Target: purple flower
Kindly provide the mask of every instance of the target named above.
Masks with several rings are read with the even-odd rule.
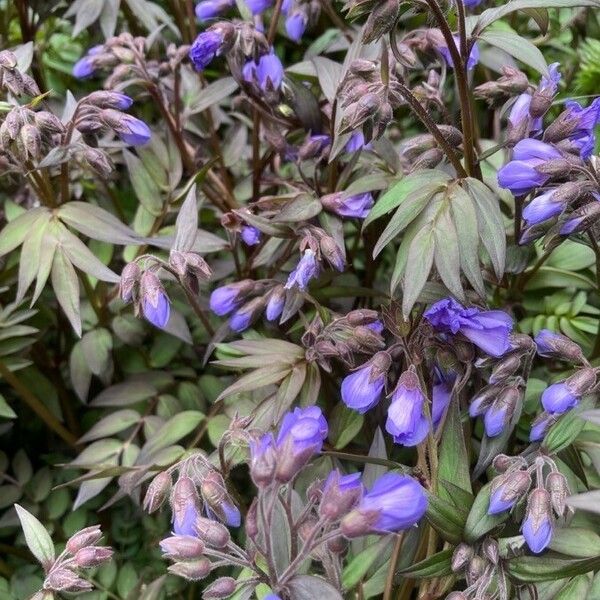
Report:
[[[180,477],[174,487],[172,498],[173,516],[173,531],[176,535],[197,536],[195,525],[196,521],[200,515],[198,494],[195,486],[192,480],[188,477]]]
[[[551,519],[551,504],[550,495],[548,491],[542,488],[535,488],[529,497],[525,520],[522,525],[522,532],[529,548],[534,554],[539,554],[547,547],[551,540],[553,531],[553,527]]]
[[[293,412],[286,413],[282,421],[276,440],[276,447],[280,449],[287,444],[291,444],[294,454],[303,454],[308,452],[310,455],[320,452],[324,441],[328,434],[328,426],[320,408],[315,406],[304,408],[295,408]]]
[[[230,286],[223,286],[214,290],[211,294],[209,304],[211,309],[216,315],[221,316],[227,315],[237,307],[239,302],[238,297],[239,293],[237,289]]]
[[[94,56],[104,51],[104,45],[98,45],[89,49],[84,57],[77,61],[73,67],[72,72],[73,76],[80,79],[91,77],[94,73],[96,69],[94,61]]]
[[[220,16],[224,12],[234,4],[229,0],[204,0],[196,4],[195,13],[199,21],[203,21]]]
[[[534,442],[541,441],[545,437],[546,433],[550,427],[556,420],[556,416],[545,412],[539,415],[534,421],[532,425],[529,438],[530,442]]]
[[[274,90],[279,89],[283,79],[284,73],[283,65],[279,59],[274,53],[262,55],[257,62],[253,61],[248,61],[243,68],[243,77],[245,81],[255,83],[264,91]]]
[[[486,435],[491,438],[500,434],[512,418],[516,405],[520,398],[520,394],[516,388],[512,387],[503,390],[485,411],[484,420],[484,424]]]
[[[295,42],[299,43],[306,29],[308,21],[306,13],[301,10],[297,10],[287,17],[285,21],[285,26],[288,37]]]
[[[546,329],[541,329],[535,336],[534,340],[536,344],[538,355],[542,357],[562,357],[567,350],[570,354],[569,358],[578,359],[581,355],[581,348],[567,337],[559,333]]]
[[[151,137],[151,132],[147,124],[141,120],[127,114],[123,114],[118,125],[115,127],[115,131],[120,138],[126,143],[135,146],[147,144]]]
[[[277,287],[271,294],[269,298],[265,312],[265,315],[268,321],[274,321],[280,317],[283,311],[285,304],[286,296],[284,287]]]
[[[439,368],[434,369],[434,378],[432,392],[432,425],[437,428],[450,402],[452,395],[452,390],[457,376],[455,372],[443,373]]]
[[[371,330],[378,334],[382,334],[384,330],[384,325],[382,321],[381,320],[377,320],[372,323],[367,324],[366,327]]]
[[[371,488],[363,497],[356,510],[372,520],[371,530],[382,532],[403,530],[413,526],[421,519],[427,508],[427,500],[425,492],[421,485],[411,477],[394,473],[387,473],[377,479]]]
[[[342,400],[348,407],[357,411],[362,414],[366,412],[378,403],[381,397],[385,382],[385,375],[389,367],[390,361],[389,356],[382,353],[377,353],[373,358],[358,369],[348,375],[342,380],[341,389],[341,394]]]
[[[285,289],[292,289],[295,285],[302,291],[306,290],[311,279],[317,277],[319,272],[319,266],[315,254],[311,249],[306,249],[297,266],[290,274],[285,285]]]
[[[510,347],[509,336],[513,327],[513,321],[509,315],[501,311],[483,311],[476,307],[466,308],[450,297],[435,303],[423,314],[434,328],[443,333],[461,334],[489,355],[497,357],[502,356]]]
[[[349,217],[364,218],[367,216],[374,203],[374,200],[372,194],[367,192],[362,194],[355,195],[344,198],[336,212],[341,216]]]
[[[414,372],[406,371],[402,375],[392,397],[392,401],[388,409],[386,424],[386,429],[394,438],[394,442],[407,446],[415,446],[422,442],[429,432],[429,423],[423,412],[425,398],[420,388],[418,378]]]
[[[241,514],[239,510],[236,506],[231,503],[227,501],[222,501],[220,507],[221,511],[223,512],[224,520],[227,525],[231,527],[239,527],[241,523]]]
[[[244,225],[241,230],[241,237],[244,242],[247,246],[253,246],[259,244],[261,239],[261,232],[256,228],[252,226]]]
[[[197,71],[201,71],[206,68],[215,57],[219,55],[223,44],[223,37],[218,31],[208,30],[199,34],[192,45],[189,52],[189,56]]]
[[[232,330],[236,332],[241,332],[247,329],[251,325],[253,318],[253,311],[244,310],[244,307],[242,307],[233,314],[230,319],[229,325]]]
[[[151,271],[145,271],[142,275],[140,281],[140,294],[143,317],[158,328],[164,328],[169,320],[170,312],[170,304],[159,279],[156,274]]]
[[[580,398],[576,393],[569,388],[566,381],[562,381],[548,386],[543,392],[541,398],[542,405],[547,412],[555,414],[562,414],[575,406],[578,402]]]
[[[471,49],[467,62],[467,69],[470,70],[474,69],[478,62],[480,54],[478,44],[474,43]],[[452,56],[448,47],[443,45],[438,48],[439,51],[450,68],[454,68]],[[457,49],[459,48],[460,40],[458,36],[453,36],[454,42]]]
[[[272,0],[246,0],[246,4],[250,10],[253,15],[259,15],[272,6],[273,3]]]
[[[558,84],[561,79],[561,75],[558,69],[561,64],[557,62],[549,65],[548,70],[548,75],[543,75],[537,88],[537,92],[550,96],[555,95],[558,89]]]
[[[513,105],[509,114],[508,119],[510,131],[516,135],[517,139],[528,135],[533,131],[539,131],[542,127],[542,118],[532,119],[529,111],[532,98],[531,94],[523,93],[517,99]]]
[[[483,1],[484,0],[464,0],[464,4],[466,8],[472,9],[480,5]]]
[[[275,441],[271,432],[263,435],[257,440],[252,440],[249,445],[250,453],[250,472],[252,479],[257,486],[265,486],[271,484],[275,472],[277,456],[275,448]]]
[[[488,510],[488,514],[495,515],[510,509],[518,502],[529,489],[531,485],[531,477],[526,470],[518,470],[504,475],[496,479],[492,485],[492,490]],[[499,479],[500,483],[496,484]]]
[[[352,134],[345,147],[346,152],[354,152],[360,149],[366,149],[368,150],[372,148],[371,143],[365,144],[365,139],[362,130],[360,130],[352,133]]]
[[[565,202],[560,199],[558,201],[554,199],[556,189],[552,189],[536,197],[529,202],[523,211],[523,217],[529,226],[535,225],[560,214],[564,208]]]

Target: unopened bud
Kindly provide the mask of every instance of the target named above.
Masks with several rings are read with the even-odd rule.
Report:
[[[499,549],[498,544],[495,539],[490,538],[486,538],[482,544],[482,548],[484,555],[492,564],[497,565],[499,560]]]
[[[132,262],[125,265],[121,274],[119,290],[121,299],[126,303],[131,302],[134,297],[135,289],[141,278],[141,271],[137,263]]]
[[[380,516],[379,511],[364,511],[354,510],[343,518],[340,524],[341,530],[344,536],[351,539],[365,535],[370,532]]]
[[[66,568],[58,568],[50,571],[43,584],[44,589],[59,592],[81,592],[93,590],[92,584],[80,577],[70,569]]]
[[[457,573],[464,569],[465,567],[474,556],[474,552],[472,547],[464,543],[460,543],[456,548],[452,556],[451,564],[451,568],[454,573]]]
[[[236,591],[237,583],[235,579],[231,577],[221,577],[216,580],[203,591],[202,597],[206,600],[210,600],[214,599],[218,600],[229,597]]]
[[[558,516],[560,517],[564,516],[566,509],[566,499],[570,493],[568,484],[566,478],[560,472],[554,471],[547,476],[545,484],[549,493],[552,507]]]
[[[75,556],[75,563],[78,567],[85,568],[90,568],[98,566],[112,558],[113,552],[112,548],[103,546],[88,546],[78,550]]]
[[[466,573],[466,579],[468,584],[471,585],[475,582],[484,574],[486,566],[486,561],[479,556],[474,556],[470,561]]]
[[[108,155],[102,150],[86,146],[83,153],[85,159],[92,168],[98,173],[106,177],[113,171],[114,165]]]
[[[320,241],[320,249],[322,254],[329,263],[337,270],[341,272],[345,269],[345,261],[343,253],[334,239],[329,236],[323,236]]]
[[[212,569],[211,561],[206,558],[201,558],[197,560],[186,562],[178,562],[168,567],[168,571],[173,574],[184,578],[190,581],[198,581],[204,579],[209,574]]]
[[[338,536],[331,539],[327,542],[327,549],[331,552],[335,554],[341,554],[347,550],[348,544],[347,540],[342,536]]]
[[[497,362],[489,378],[490,383],[497,383],[506,379],[515,373],[519,369],[521,362],[521,356],[511,355]]]
[[[26,124],[21,129],[20,134],[20,138],[24,148],[28,155],[37,159],[41,153],[41,139],[39,130],[34,125]]]
[[[365,325],[371,324],[375,322],[379,319],[379,315],[377,311],[368,309],[357,309],[353,310],[346,314],[345,318],[350,325],[356,327],[356,326]]]
[[[513,464],[514,460],[513,458],[508,456],[504,454],[499,454],[493,459],[492,464],[493,468],[499,473],[503,473],[508,470],[509,467]]]
[[[566,379],[565,383],[569,390],[575,395],[580,397],[590,392],[596,383],[596,370],[590,367],[586,367],[579,370],[573,375]]]
[[[182,561],[199,558],[204,554],[204,545],[202,541],[196,537],[184,535],[175,535],[161,540],[160,545],[161,549],[166,556],[172,559]]]
[[[258,503],[256,498],[254,498],[247,512],[244,523],[245,532],[250,539],[254,540],[259,533],[258,522],[258,517],[257,513],[258,509]]]
[[[371,13],[363,29],[363,33],[362,40],[363,44],[368,44],[377,40],[390,31],[395,25],[399,13],[400,3],[396,0],[387,0],[384,2],[377,4]]]
[[[172,482],[170,474],[164,471],[154,477],[149,486],[144,499],[143,507],[147,512],[152,513],[160,508],[171,491]]]
[[[75,555],[80,549],[94,544],[101,539],[102,533],[99,525],[95,525],[83,529],[70,537],[66,544],[66,549],[70,554]]]
[[[230,534],[228,529],[223,525],[213,520],[202,517],[198,517],[194,524],[194,529],[200,539],[207,543],[206,544],[215,548],[222,548],[226,547],[230,540]]]

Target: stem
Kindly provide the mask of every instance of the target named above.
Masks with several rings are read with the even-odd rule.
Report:
[[[63,426],[63,425],[35,395],[24,385],[4,363],[1,359],[0,362],[0,374],[4,379],[13,389],[18,394],[25,404],[35,412],[49,428],[62,438],[68,445],[74,448],[76,447],[76,439],[74,435]]]
[[[476,165],[474,146],[474,132],[469,95],[469,88],[466,76],[466,59],[463,63],[460,53],[455,44],[453,36],[448,23],[437,1],[438,0],[426,0],[434,16],[445,39],[454,66],[454,70],[460,102],[461,110],[461,118],[463,131],[465,160],[467,173],[471,176],[475,174],[480,176],[479,169]],[[463,8],[463,23],[458,26],[464,30],[464,6]]]
[[[403,83],[397,82],[398,90],[414,112],[420,119],[428,130],[433,136],[440,147],[444,152],[451,163],[454,167],[459,177],[464,178],[468,176],[454,150],[447,141],[425,108],[419,102],[408,88]]]
[[[252,143],[252,166],[253,170],[252,179],[252,190],[253,200],[257,200],[260,194],[260,180],[261,176],[260,163],[260,113],[255,106],[253,109],[253,120]]]
[[[276,2],[271,21],[268,33],[267,40],[270,47],[273,44],[282,8],[283,0],[276,0]]]
[[[195,296],[186,286],[182,281],[181,283],[182,287],[191,306],[195,313],[201,321],[204,327],[210,336],[214,336],[215,331],[204,313],[204,311],[198,302]]]
[[[514,239],[515,245],[518,245],[521,234],[521,226],[524,197],[515,197],[514,222]]]
[[[403,542],[404,534],[400,533],[396,538],[396,540],[390,560],[386,578],[386,583],[384,591],[383,600],[391,600],[396,566],[398,561]]]

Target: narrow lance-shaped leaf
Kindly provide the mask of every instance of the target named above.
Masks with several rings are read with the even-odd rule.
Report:
[[[40,521],[28,511],[18,504],[15,504],[15,508],[22,527],[26,542],[28,547],[37,560],[40,562],[46,571],[52,564],[55,558],[55,552],[53,543],[47,531]]]

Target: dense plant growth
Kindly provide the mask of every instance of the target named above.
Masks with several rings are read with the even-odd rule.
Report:
[[[299,600],[355,599],[600,599],[600,409],[595,408],[600,386],[600,175],[595,128],[600,121],[599,0],[347,0],[344,4],[325,0],[0,0],[0,278],[0,598],[120,600],[177,598]]]

